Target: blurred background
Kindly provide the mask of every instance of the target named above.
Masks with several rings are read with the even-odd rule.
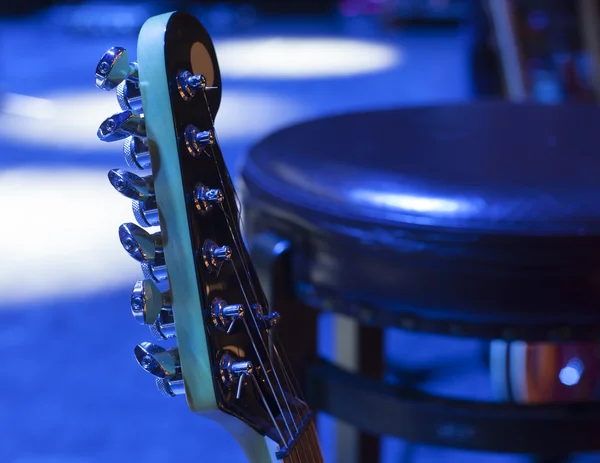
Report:
[[[493,98],[553,104],[566,101],[595,102],[600,86],[593,73],[600,53],[598,2],[541,0],[237,0],[229,2],[156,1],[148,2],[22,0],[0,3],[0,253],[4,263],[0,268],[1,309],[0,340],[0,463],[59,463],[193,461],[244,462],[243,455],[226,433],[213,424],[188,412],[185,401],[161,399],[146,374],[135,364],[131,350],[145,335],[130,317],[128,302],[133,281],[140,278],[139,266],[123,252],[117,236],[118,225],[131,220],[130,204],[109,186],[105,173],[111,168],[125,166],[118,146],[98,141],[96,129],[105,118],[119,110],[114,96],[94,88],[94,70],[100,56],[111,46],[126,47],[134,59],[138,29],[149,16],[177,9],[187,9],[202,21],[214,39],[223,77],[223,102],[215,125],[227,164],[235,175],[252,144],[279,128],[314,117],[366,109],[451,103]],[[392,332],[387,334],[386,349],[393,362],[418,372],[439,364],[449,365],[440,376],[420,378],[422,389],[450,397],[495,401],[487,365],[488,345],[481,341]],[[387,437],[382,442],[382,461],[402,463],[443,461],[508,462],[530,461],[524,456],[470,452],[408,444]],[[332,444],[325,422],[322,436],[326,455],[334,462]]]

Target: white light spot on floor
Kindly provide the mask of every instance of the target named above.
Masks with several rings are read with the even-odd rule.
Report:
[[[222,74],[227,77],[268,78],[284,79],[297,78],[323,78],[352,76],[385,70],[399,64],[402,56],[396,48],[381,43],[352,39],[320,37],[274,37],[254,39],[230,40],[215,43]]]
[[[68,149],[67,155],[85,154],[91,150],[114,156],[117,143],[106,143],[99,140],[96,134],[99,126],[105,118],[120,111],[113,92],[89,91],[91,92],[53,94],[40,98],[16,94],[7,94],[0,110],[0,136],[45,149]],[[249,136],[256,138],[278,128],[283,125],[297,121],[305,115],[307,110],[304,105],[296,101],[270,94],[254,92],[233,91],[223,92],[222,103],[215,122],[216,129],[220,140],[234,141],[242,139],[247,141]]]
[[[6,289],[0,299],[0,308],[10,308],[14,303],[41,301],[56,297],[97,293],[130,284],[142,277],[138,264],[126,254],[119,242],[117,230],[122,222],[133,222],[131,202],[112,189],[104,171],[77,169],[14,169],[0,172],[0,215],[4,224],[0,231],[0,245],[3,262],[0,268],[0,287]]]

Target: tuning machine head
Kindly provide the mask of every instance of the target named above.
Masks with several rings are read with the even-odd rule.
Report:
[[[120,140],[132,136],[145,137],[145,122],[143,117],[134,113],[129,110],[127,110],[120,113],[115,114],[105,120],[100,126],[97,132],[97,135],[100,140],[108,142]]]
[[[154,196],[154,190],[152,178],[151,176],[141,177],[131,172],[120,169],[111,169],[108,173],[108,179],[112,186],[121,194],[128,198],[139,201],[145,201]]]
[[[130,168],[138,170],[143,170],[151,167],[150,155],[148,145],[148,140],[144,137],[132,136],[125,139],[123,148],[124,152],[124,156],[126,163]]]
[[[232,256],[232,249],[228,246],[220,246],[210,240],[206,240],[202,249],[202,257],[207,268],[212,272],[218,272],[221,268],[224,262],[230,261]]]
[[[131,257],[140,262],[146,262],[155,260],[155,256],[158,251],[162,252],[162,241],[159,233],[151,234],[139,226],[133,223],[124,223],[119,228],[119,238],[123,247]]]
[[[137,63],[130,63],[127,50],[121,47],[112,47],[106,52],[100,60],[96,68],[96,86],[101,89],[107,90],[111,90],[115,88],[122,82],[127,79],[137,81]]]
[[[154,281],[146,279],[135,282],[130,299],[132,313],[136,321],[141,324],[152,324],[158,319],[162,310],[171,310],[171,296],[169,291],[160,291]]]
[[[167,379],[177,379],[181,376],[179,356],[177,348],[167,350],[160,346],[148,342],[144,342],[134,347],[134,354],[139,365],[146,371],[158,378]]]
[[[116,94],[118,103],[122,110],[129,110],[137,114],[142,114],[143,112],[142,99],[138,81],[127,80],[126,79],[117,86]]]

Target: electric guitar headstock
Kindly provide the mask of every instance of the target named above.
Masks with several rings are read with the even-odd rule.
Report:
[[[136,172],[112,169],[107,176],[115,189],[133,201],[133,212],[137,223],[125,223],[119,229],[119,237],[125,250],[141,264],[144,278],[135,284],[131,297],[131,311],[138,322],[148,325],[158,343],[143,342],[134,348],[135,357],[142,368],[156,377],[158,388],[167,396],[185,395],[190,409],[219,421],[239,442],[252,463],[280,460],[298,462],[323,461],[312,415],[287,367],[285,353],[271,335],[280,319],[278,314],[270,311],[242,237],[236,193],[217,141],[214,124],[221,98],[221,76],[212,40],[202,25],[192,16],[177,11],[151,18],[143,26],[138,39],[137,62],[130,62],[126,50],[115,46],[107,51],[96,68],[96,86],[106,90],[115,89],[122,112],[105,119],[98,131],[98,137],[105,142],[123,140],[126,163]],[[160,232],[151,233],[144,228],[160,226]],[[163,347],[160,342],[176,343],[175,347]]]

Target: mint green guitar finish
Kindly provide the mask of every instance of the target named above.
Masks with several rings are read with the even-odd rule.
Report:
[[[150,18],[143,26],[138,39],[137,58],[147,135],[149,144],[156,197],[159,211],[161,231],[172,299],[172,308],[176,325],[177,342],[188,405],[192,411],[217,421],[238,441],[251,463],[266,463],[275,461],[276,444],[236,418],[219,410],[213,386],[213,378],[202,312],[202,299],[198,286],[194,261],[179,160],[178,147],[171,108],[168,80],[176,76],[166,76],[165,51],[165,31],[173,12]],[[193,72],[206,75],[209,87],[214,71],[210,56],[203,44],[197,43],[191,49]],[[210,445],[210,437],[205,437],[206,445]]]

